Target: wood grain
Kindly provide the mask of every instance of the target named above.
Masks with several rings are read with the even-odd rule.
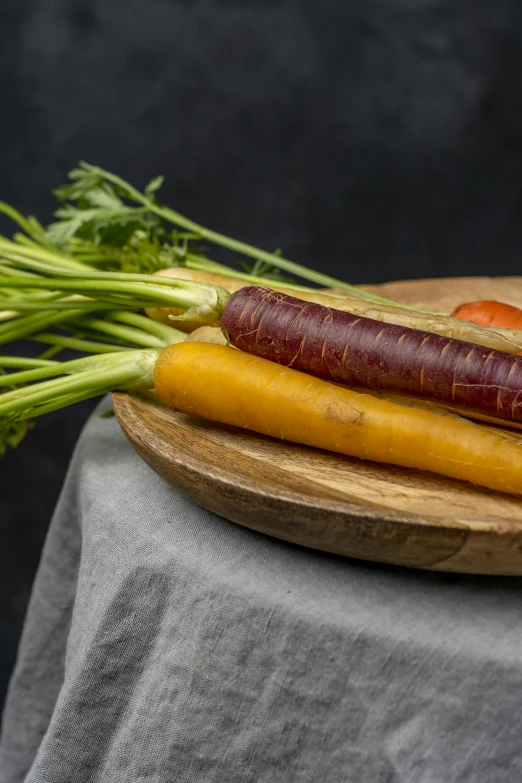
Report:
[[[468,573],[522,575],[522,501],[429,474],[352,459],[266,438],[256,434],[207,422],[165,408],[151,395],[114,394],[114,407],[121,427],[138,453],[158,474],[196,502],[235,523],[287,541],[344,556],[411,567]],[[407,281],[369,287],[390,298],[447,310],[462,302],[479,298],[500,299],[522,306],[522,278],[471,278],[467,279]]]

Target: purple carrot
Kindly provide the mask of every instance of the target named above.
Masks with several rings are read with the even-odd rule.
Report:
[[[508,421],[522,422],[522,357],[427,332],[373,320],[305,301],[263,287],[249,286],[233,294],[222,315],[221,326],[233,346],[244,351],[327,380],[351,386],[417,395]]]

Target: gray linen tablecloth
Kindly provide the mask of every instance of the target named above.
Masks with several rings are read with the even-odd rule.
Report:
[[[115,420],[100,419],[98,410],[82,434],[51,526],[35,585],[4,716],[0,761],[0,783],[164,783],[278,783],[453,783],[513,783],[522,781],[522,580],[455,576],[408,571],[335,558],[273,540],[234,525],[194,505],[156,476],[128,446]]]

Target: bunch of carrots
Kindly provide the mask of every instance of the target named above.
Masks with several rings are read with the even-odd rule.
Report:
[[[161,182],[154,179],[142,194],[119,177],[84,163],[57,193],[61,201],[57,222],[46,228],[3,203],[0,208],[23,229],[11,239],[0,238],[0,342],[5,344],[24,339],[50,346],[36,358],[0,356],[0,401],[0,442],[17,446],[31,421],[41,415],[87,398],[117,390],[153,391],[165,405],[187,413],[277,438],[350,456],[429,471],[499,491],[522,495],[522,444],[515,430],[522,425],[522,312],[501,303],[467,303],[449,314],[431,312],[387,300],[284,259],[279,253],[267,253],[209,230],[159,204],[155,196]],[[238,271],[208,258],[200,245],[204,241],[225,247],[254,262]],[[87,354],[66,362],[55,359],[63,348]],[[319,289],[297,283],[296,277],[324,287]]]

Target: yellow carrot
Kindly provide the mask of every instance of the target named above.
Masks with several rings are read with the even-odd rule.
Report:
[[[505,420],[476,411],[467,409],[450,404],[434,403],[425,399],[411,396],[365,390],[365,392],[377,397],[395,402],[399,404],[418,405],[422,404],[429,405],[430,410],[439,412],[445,410],[450,413],[456,414],[461,417],[473,419],[481,422],[485,425],[492,424],[521,430],[522,424],[515,422],[509,422]],[[185,337],[186,341],[197,341],[222,345],[227,345],[227,340],[219,327],[204,326],[196,329]],[[504,434],[513,438],[520,437],[504,430]]]
[[[382,399],[386,399],[401,404],[417,405],[422,402],[430,406],[430,410],[445,410],[449,412],[465,418],[470,418],[488,424],[499,425],[504,427],[508,426],[517,429],[522,429],[522,424],[513,421],[507,422],[503,419],[477,411],[461,407],[447,403],[434,403],[423,398],[389,393],[365,390],[365,393],[369,393]],[[222,331],[219,327],[204,326],[196,329],[185,337],[186,341],[196,341],[219,344],[220,345],[227,345],[227,341]]]
[[[503,492],[522,494],[522,446],[503,435],[457,416],[422,405],[402,405],[367,394],[352,391],[225,346],[194,342],[184,342],[169,347],[161,353],[154,370],[154,386],[159,397],[167,406],[214,421],[243,428],[280,439],[360,458],[429,471]]]

